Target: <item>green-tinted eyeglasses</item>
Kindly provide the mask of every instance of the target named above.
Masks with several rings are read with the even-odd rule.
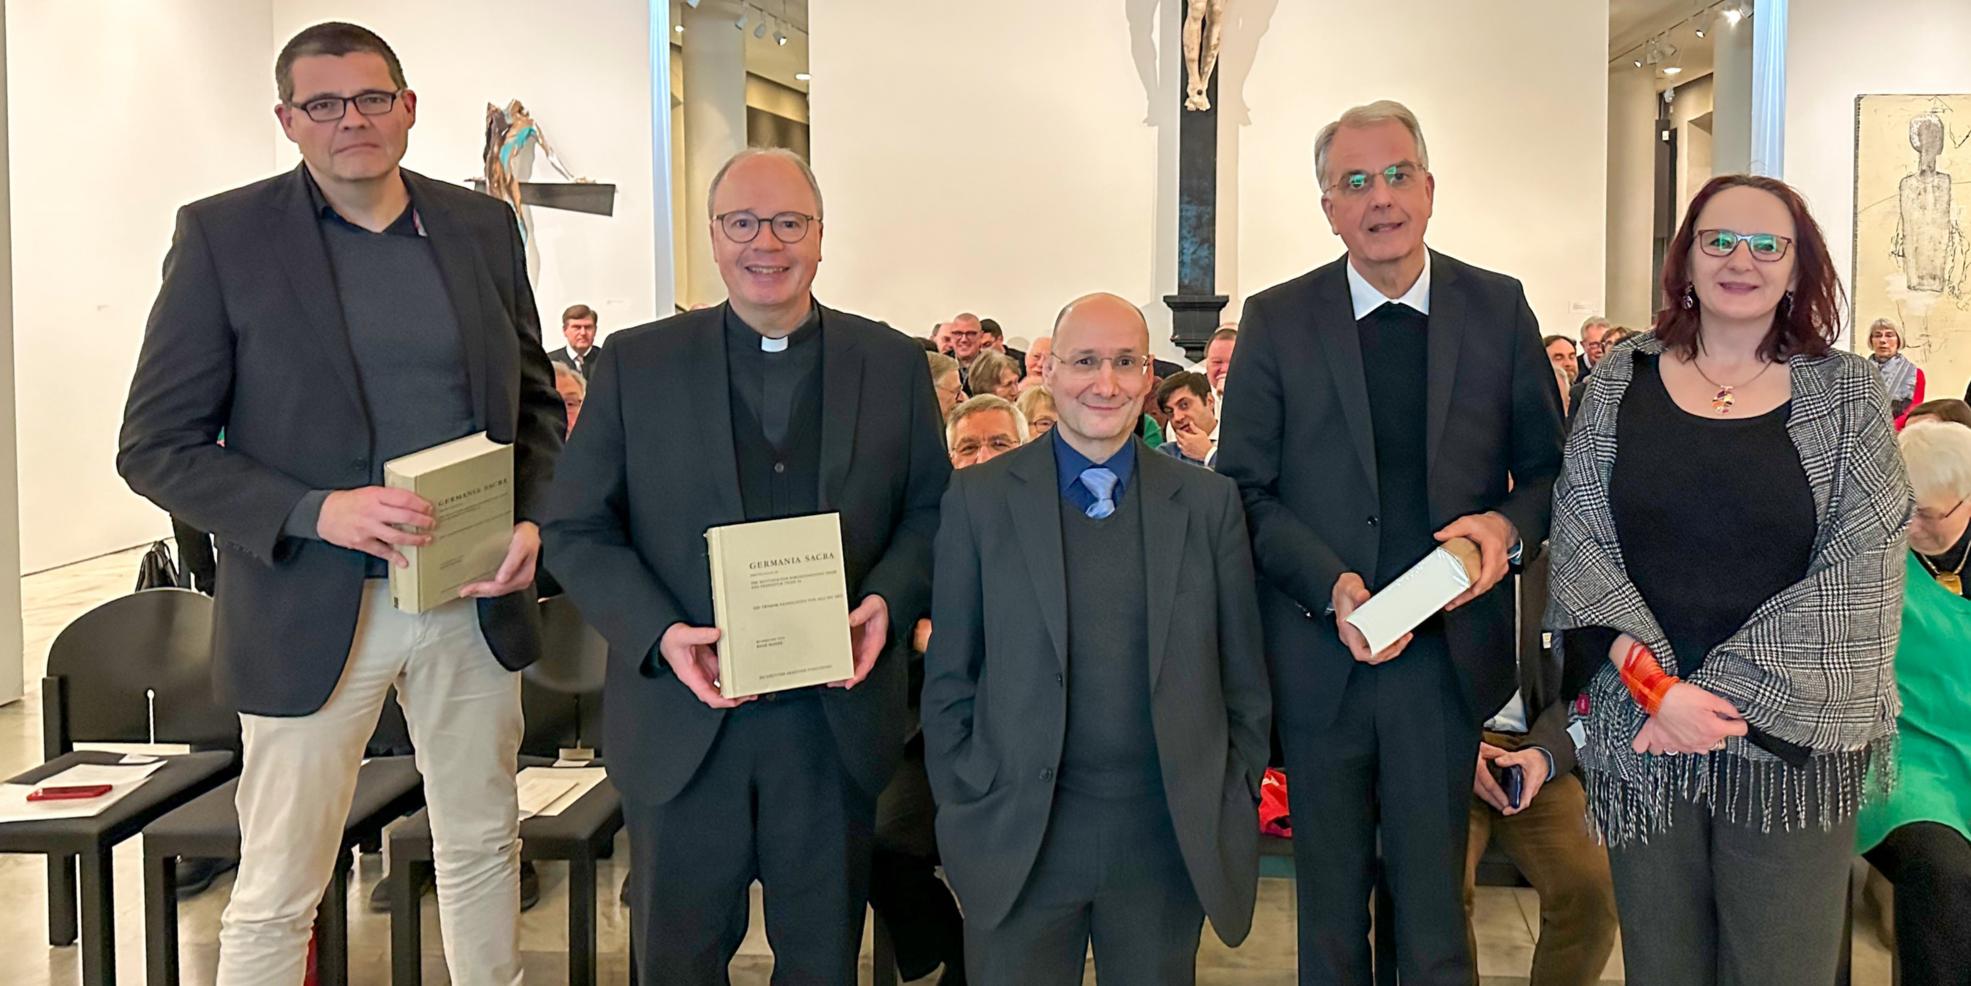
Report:
[[[1412,187],[1422,170],[1407,164],[1395,164],[1376,172],[1354,171],[1342,176],[1327,190],[1351,196],[1365,194],[1373,187],[1374,179],[1379,175],[1390,191],[1399,191]]]
[[[1696,238],[1700,250],[1707,255],[1720,258],[1731,256],[1741,242],[1746,243],[1752,258],[1764,262],[1776,262],[1786,255],[1793,241],[1787,237],[1769,233],[1742,233],[1725,229],[1707,229],[1697,231]]]

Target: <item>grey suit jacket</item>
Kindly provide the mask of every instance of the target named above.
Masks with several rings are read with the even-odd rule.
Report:
[[[933,588],[933,632],[922,699],[928,772],[939,806],[937,825],[942,859],[970,919],[996,925],[1010,913],[1040,851],[1065,740],[1067,647],[1066,564],[1058,515],[1060,495],[1052,443],[1038,442],[955,474],[944,500]],[[1142,499],[1153,725],[1167,802],[1187,870],[1215,930],[1230,945],[1243,940],[1250,928],[1257,878],[1257,801],[1269,750],[1270,701],[1245,517],[1233,482],[1139,446],[1136,461]]]
[[[183,206],[145,333],[125,412],[116,467],[131,488],[178,518],[215,535],[221,557],[215,594],[214,671],[220,697],[243,713],[302,716],[320,708],[340,679],[357,621],[367,556],[320,540],[283,537],[282,526],[294,506],[310,490],[369,486],[374,452],[368,416],[328,257],[302,169]],[[515,445],[516,518],[538,520],[563,432],[564,414],[540,340],[539,321],[512,212],[500,200],[403,171],[458,319],[476,425],[496,441]],[[538,616],[531,590],[478,602],[481,629],[499,662],[517,670],[539,655]]]

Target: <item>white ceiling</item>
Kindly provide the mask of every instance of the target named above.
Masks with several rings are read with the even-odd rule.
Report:
[[[808,0],[700,0],[700,9],[719,8],[736,22],[742,6],[745,10],[746,67],[748,72],[805,94],[809,91],[809,83],[794,76],[807,73],[809,65]],[[672,0],[672,25],[682,24],[683,0]],[[673,31],[673,45],[689,44],[689,38],[680,32]],[[762,21],[762,11],[766,16],[767,27],[763,37],[755,37],[754,32]],[[786,45],[778,45],[774,39],[777,26],[789,39]]]
[[[1713,64],[1713,40],[1708,36],[1716,14],[1710,9],[1719,6],[1718,0],[1610,0],[1609,56],[1612,70],[1635,70],[1630,66],[1633,60],[1644,56],[1646,42],[1659,36],[1677,49],[1675,56],[1651,68],[1658,90],[1711,74]],[[1681,73],[1667,74],[1661,70],[1671,66],[1681,67]],[[1706,29],[1707,37],[1699,38],[1695,32],[1700,26]]]

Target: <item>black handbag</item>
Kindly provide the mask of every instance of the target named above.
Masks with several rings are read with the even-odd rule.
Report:
[[[135,591],[160,588],[177,588],[186,587],[179,567],[173,557],[168,542],[160,540],[154,542],[142,557],[136,581]]]

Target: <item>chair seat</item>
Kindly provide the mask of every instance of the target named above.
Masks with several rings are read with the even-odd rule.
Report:
[[[523,860],[563,860],[597,855],[610,843],[623,824],[621,796],[611,781],[607,777],[558,815],[533,817],[522,820],[519,827]],[[390,852],[393,859],[431,860],[433,851],[428,809],[420,809],[390,831]]]
[[[241,840],[236,802],[238,781],[236,777],[143,828],[145,855],[232,859],[239,856]],[[345,829],[345,843],[363,833],[379,831],[385,825],[415,809],[422,802],[422,780],[411,757],[382,757],[371,759],[360,768]]]
[[[163,757],[165,763],[136,790],[94,816],[0,824],[0,853],[39,852],[74,853],[117,842],[137,833],[159,817],[203,796],[235,767],[235,755],[229,751],[206,751]],[[123,756],[109,751],[70,752],[9,779],[7,783],[36,784],[74,766],[116,764]]]

